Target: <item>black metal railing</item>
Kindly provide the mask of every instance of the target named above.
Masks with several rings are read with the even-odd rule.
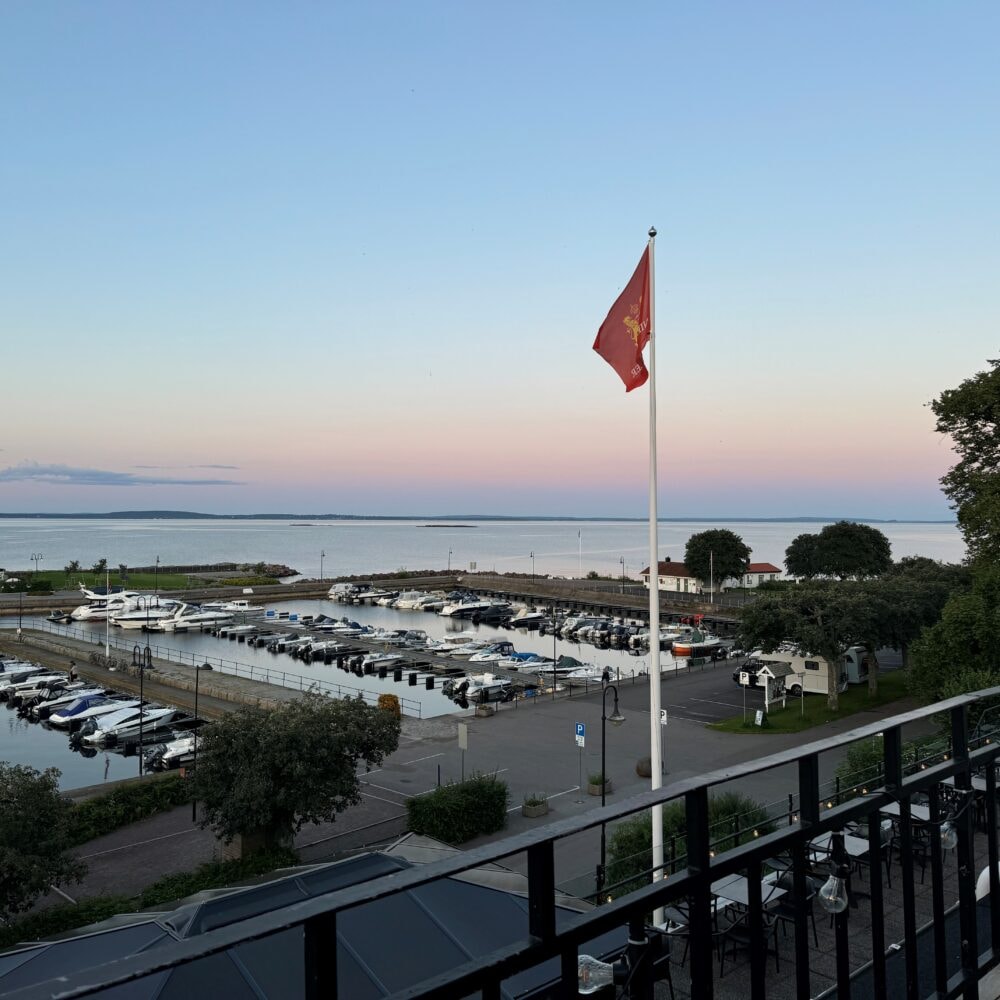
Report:
[[[761,999],[768,994],[767,903],[760,892],[764,877],[779,856],[788,858],[795,963],[792,993],[802,1000],[817,994],[811,971],[807,879],[814,870],[812,856],[817,839],[863,822],[871,859],[882,857],[882,810],[898,811],[903,936],[891,950],[903,952],[905,996],[976,997],[979,978],[1000,959],[1000,882],[997,828],[997,767],[1000,745],[992,731],[969,739],[968,713],[1000,698],[1000,688],[993,688],[885,719],[837,736],[698,776],[437,861],[287,906],[204,933],[10,994],[10,998],[81,997],[189,963],[297,926],[303,930],[306,998],[345,996],[338,992],[336,934],[340,918],[351,910],[487,865],[526,855],[528,913],[523,937],[395,994],[399,998],[500,997],[503,980],[555,959],[561,971],[545,995],[575,997],[579,949],[602,934],[628,929],[628,981],[621,995],[650,1000],[655,980],[671,969],[674,982],[685,976],[691,997],[712,999],[720,973],[714,943],[717,895],[712,884],[728,876],[745,874],[748,891],[744,923],[749,935],[749,977],[741,980],[742,994]],[[555,849],[571,838],[674,800],[684,801],[687,842],[683,867],[597,907],[557,919]],[[731,782],[742,783],[776,769],[793,769],[797,810],[790,822],[728,850],[711,851],[710,790]],[[942,865],[943,837],[933,837],[931,923],[957,912],[961,955],[949,969],[943,932],[919,937],[914,860],[914,798],[925,794],[931,830],[942,833],[946,822],[954,827],[958,898],[945,900]],[[885,899],[880,864],[873,863],[867,885],[872,917],[869,935],[847,934],[850,909],[835,915],[836,988],[838,1000],[851,996],[851,972],[864,965],[872,979],[871,996],[887,996],[887,930],[882,917]],[[857,796],[834,802],[820,778],[821,756],[881,736],[882,783]],[[947,751],[909,766],[904,758],[904,726],[930,722],[934,716],[947,722]],[[651,926],[650,916],[659,906],[686,905],[688,947],[683,965],[663,961],[664,928]],[[977,909],[974,865],[977,836],[985,836],[988,861],[988,902]],[[972,802],[974,775],[981,794],[978,835],[973,810],[961,805],[944,816],[941,793],[950,781],[960,804]],[[922,947],[934,953],[934,991],[917,969]]]

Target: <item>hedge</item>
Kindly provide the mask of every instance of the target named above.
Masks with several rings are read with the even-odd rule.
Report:
[[[430,793],[410,799],[407,803],[410,831],[427,835],[450,844],[460,844],[479,835],[497,832],[506,826],[509,793],[507,784],[493,775],[475,775],[466,781],[442,786]]]
[[[150,779],[117,787],[108,793],[75,805],[70,816],[70,844],[78,845],[145,818],[191,802],[193,789],[191,783],[177,776],[172,775],[162,779]]]
[[[73,904],[53,906],[0,927],[0,949],[47,938],[105,920],[117,914],[157,909],[198,892],[218,888],[295,864],[299,861],[293,851],[261,852],[243,860],[206,863],[194,871],[168,876],[153,883],[137,896],[99,896]]]

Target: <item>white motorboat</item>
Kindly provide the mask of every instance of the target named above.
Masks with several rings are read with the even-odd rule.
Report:
[[[432,643],[429,647],[429,651],[441,655],[448,655],[452,651],[471,642],[476,639],[476,633],[472,631],[462,631],[464,632],[449,633],[436,643]]]
[[[89,719],[131,708],[139,708],[140,702],[134,699],[87,698],[78,700],[50,714],[48,720],[49,724],[61,728],[71,728]]]
[[[375,599],[373,603],[379,606],[386,607],[392,607],[399,592],[391,592],[385,591],[383,595]]]
[[[140,595],[135,592],[125,592],[121,594],[113,595],[105,600],[97,600],[77,607],[70,614],[71,619],[77,621],[102,621],[135,610],[137,606],[137,599]]]
[[[5,680],[0,676],[0,700],[9,700],[12,696],[16,696],[21,691],[33,687],[64,683],[68,681],[68,674],[62,673],[37,671],[28,675],[16,674]]]
[[[414,610],[423,599],[427,596],[425,591],[413,590],[400,592],[395,601],[395,608],[401,610]]]
[[[371,668],[375,670],[383,666],[388,667],[402,664],[403,658],[400,654],[380,653],[372,653],[364,657],[361,664],[362,672],[367,668]]]
[[[127,709],[99,717],[95,722],[94,731],[83,736],[83,743],[93,746],[109,746],[126,739],[138,736],[141,722],[144,737],[147,732],[151,735],[158,730],[162,731],[177,723],[180,719],[188,717],[181,710],[149,705],[141,708]]]
[[[89,745],[102,745],[108,733],[120,725],[132,719],[138,718],[142,705],[133,701],[111,712],[102,714],[88,719],[81,729],[82,741]]]
[[[546,621],[548,616],[544,612],[538,611],[533,611],[525,607],[520,610],[510,621],[510,626],[517,628],[536,628]]]
[[[469,663],[491,662],[495,662],[510,656],[515,652],[515,648],[511,642],[504,640],[492,642],[481,650],[472,654],[469,658]]]
[[[470,618],[488,612],[496,607],[495,602],[472,597],[455,602],[448,603],[437,613],[442,616],[451,617]]]
[[[504,701],[513,696],[513,687],[510,678],[497,676],[491,673],[483,673],[448,679],[442,688],[446,695],[456,700],[466,700],[471,702]]]
[[[51,697],[47,697],[41,700],[35,700],[31,706],[29,713],[31,717],[40,720],[47,719],[52,713],[68,707],[76,701],[99,697],[107,700],[105,689],[96,686],[73,688],[68,687],[59,690],[51,689]]]
[[[144,600],[140,600],[134,609],[111,614],[110,623],[115,626],[128,630],[140,630],[151,624],[169,618],[175,613],[180,602],[173,600],[156,601],[154,604],[149,597]]]
[[[227,622],[233,617],[230,613],[212,610],[206,611],[197,605],[190,605],[182,603],[175,610],[174,614],[150,625],[150,631],[174,632],[181,632],[193,629],[199,629],[205,626]]]
[[[151,748],[144,756],[145,768],[161,771],[174,769],[188,764],[193,760],[196,741],[196,736],[192,733],[181,735],[171,734],[174,738]]]
[[[201,604],[201,608],[205,611],[219,611],[226,612],[230,614],[258,614],[266,611],[265,606],[253,605],[249,600],[243,599],[225,600],[227,601],[205,602]]]

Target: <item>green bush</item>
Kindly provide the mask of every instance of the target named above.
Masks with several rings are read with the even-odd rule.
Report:
[[[70,817],[70,843],[78,845],[145,818],[190,802],[192,797],[192,785],[178,776],[172,775],[163,779],[150,779],[118,787],[106,794],[75,805]]]
[[[41,593],[52,594],[52,586],[51,581],[43,578],[41,579],[33,580],[28,584],[27,593]]]
[[[135,901],[125,896],[106,896],[92,898],[76,904],[57,905],[0,926],[0,948],[9,948],[22,943],[26,944],[107,919],[121,912],[133,912]]]
[[[466,781],[442,786],[432,792],[409,800],[407,804],[410,830],[415,833],[427,835],[450,844],[460,844],[479,835],[497,832],[506,826],[509,793],[507,784],[493,775],[475,775]]]
[[[280,583],[280,580],[274,577],[263,575],[254,575],[252,576],[238,577],[219,579],[211,582],[211,586],[220,587],[247,587],[271,585],[276,585]]]
[[[652,825],[650,812],[617,825],[609,839],[607,884],[615,894],[624,893],[647,883],[652,869]],[[757,836],[772,832],[774,827],[763,806],[748,796],[734,792],[726,792],[709,799],[710,844],[716,851],[728,850]],[[687,854],[685,809],[683,801],[677,800],[664,805],[662,818],[665,861],[669,869],[672,843],[674,857],[681,863]]]

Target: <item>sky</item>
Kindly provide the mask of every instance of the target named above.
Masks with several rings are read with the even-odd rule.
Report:
[[[629,392],[590,345],[655,227],[659,510],[661,516],[846,516],[938,519],[952,516],[937,481],[955,459],[926,404],[995,358],[1000,299],[1000,85],[995,50],[1000,14],[996,3],[560,3],[189,3],[8,1],[0,6],[0,348],[5,417],[0,424],[0,513],[174,509],[211,512],[484,513],[642,517],[647,510],[648,390]]]

